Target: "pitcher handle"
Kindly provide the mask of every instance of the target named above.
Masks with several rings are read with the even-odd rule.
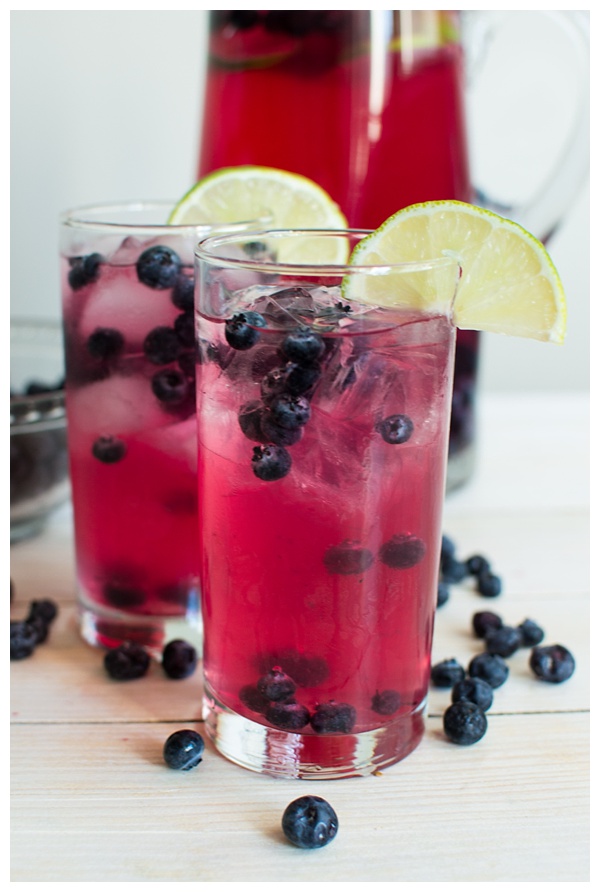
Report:
[[[475,185],[475,202],[519,223],[541,240],[546,241],[552,234],[589,173],[590,159],[590,130],[589,115],[590,93],[589,74],[590,52],[589,23],[583,11],[539,11],[543,15],[551,17],[560,28],[565,38],[574,50],[577,80],[577,94],[574,100],[576,104],[571,128],[561,153],[553,168],[532,197],[521,204],[504,201],[498,196],[490,196]],[[466,40],[468,85],[476,80],[478,67],[482,64],[487,49],[497,36],[506,18],[507,12],[463,12],[463,27]]]

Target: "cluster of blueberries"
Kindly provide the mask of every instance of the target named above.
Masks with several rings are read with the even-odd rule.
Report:
[[[125,642],[120,645],[107,651],[104,657],[104,668],[111,679],[118,681],[128,681],[141,678],[148,672],[151,660],[149,653],[144,647],[134,642]],[[189,677],[197,669],[198,655],[194,646],[182,639],[173,639],[164,646],[161,657],[161,665],[166,675],[170,678],[179,680]]]
[[[166,246],[156,245],[143,250],[135,264],[139,282],[154,290],[169,291],[171,302],[180,311],[172,326],[157,326],[148,333],[143,342],[143,353],[148,361],[159,368],[150,380],[151,389],[157,399],[166,410],[189,413],[193,411],[195,399],[195,365],[196,361],[194,319],[194,279],[174,250]],[[113,361],[118,360],[125,348],[125,338],[117,328],[99,327],[90,334],[86,342],[87,355],[100,365],[104,373]],[[102,272],[103,256],[97,253],[71,259],[68,278],[71,288],[76,291],[98,280]],[[126,444],[115,436],[101,436],[93,445],[93,456],[107,464],[121,460],[126,452]]]
[[[540,646],[546,633],[534,620],[526,619],[516,626],[507,625],[498,614],[491,611],[479,611],[472,616],[472,626],[475,636],[484,641],[485,650],[471,659],[466,670],[455,658],[444,659],[431,668],[431,682],[435,687],[451,689],[451,705],[444,711],[443,722],[444,732],[451,742],[462,745],[470,745],[480,741],[487,731],[486,713],[492,705],[494,690],[504,684],[510,673],[506,660],[522,648],[531,648],[529,666],[536,677],[549,683],[562,683],[572,676],[576,663],[568,649],[561,645]],[[500,578],[492,574],[489,562],[478,554],[463,562],[457,559],[455,544],[444,535],[440,567],[441,603],[438,593],[438,607],[449,599],[448,582],[460,582],[469,575],[476,576],[478,593],[486,597],[497,597],[502,589]]]
[[[36,647],[46,641],[52,624],[57,616],[58,609],[55,603],[49,599],[31,600],[25,620],[10,621],[10,661],[23,659],[32,655]],[[11,579],[11,600],[14,588]]]

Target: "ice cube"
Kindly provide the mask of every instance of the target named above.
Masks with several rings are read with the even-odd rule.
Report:
[[[69,438],[74,444],[81,437],[87,438],[101,436],[122,436],[144,430],[151,430],[173,424],[173,417],[162,408],[152,391],[149,380],[140,375],[133,376],[113,375],[109,378],[70,390],[67,397]]]

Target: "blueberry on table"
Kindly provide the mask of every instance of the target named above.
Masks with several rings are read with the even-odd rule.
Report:
[[[92,453],[94,457],[103,463],[108,464],[113,464],[123,459],[126,454],[127,448],[124,441],[114,436],[107,435],[98,437],[92,446]]]
[[[126,642],[108,651],[104,657],[104,667],[111,678],[118,681],[134,680],[142,677],[147,673],[150,663],[150,658],[147,652],[139,645],[133,642]]]
[[[416,536],[407,534],[408,535],[395,535],[381,546],[379,550],[379,559],[388,566],[395,569],[406,569],[414,566],[422,560],[426,551],[425,542]]]
[[[545,634],[542,628],[537,623],[530,619],[526,619],[521,623],[517,627],[521,635],[522,643],[522,647],[532,647],[541,643]]]
[[[106,327],[99,327],[93,331],[87,340],[87,349],[91,356],[96,359],[103,360],[111,359],[117,356],[122,352],[125,342],[123,334],[117,329]]]
[[[460,663],[454,658],[450,658],[441,661],[432,666],[430,674],[431,682],[434,686],[442,688],[450,688],[458,682],[463,680],[466,674],[464,669]]]
[[[441,541],[441,562],[449,559],[455,557],[456,551],[456,546],[453,540],[448,536],[444,534]]]
[[[468,558],[465,563],[469,574],[476,577],[480,576],[483,573],[487,573],[491,571],[491,566],[489,561],[483,555],[476,554]]]
[[[504,626],[499,629],[491,630],[486,634],[485,641],[485,646],[487,653],[496,654],[506,658],[512,656],[522,645],[522,640],[521,633],[515,628],[508,626]]]
[[[72,258],[69,260],[70,268],[68,275],[68,282],[73,291],[78,290],[98,280],[103,259],[102,255],[98,253],[93,253],[85,256]]]
[[[485,652],[475,656],[470,662],[468,668],[468,673],[471,678],[481,678],[489,684],[494,689],[500,687],[507,680],[509,673],[509,668],[501,656]]]
[[[201,762],[205,747],[204,740],[198,732],[190,729],[183,729],[172,733],[165,742],[163,749],[163,756],[165,763],[171,768],[186,771],[195,767]]]
[[[450,595],[450,588],[447,582],[442,580],[438,580],[437,592],[437,596],[436,607],[439,608],[448,602]]]
[[[49,599],[42,599],[38,600],[34,600],[30,603],[28,615],[26,621],[29,621],[35,618],[38,618],[48,625],[52,624],[58,613],[58,608],[55,602]]]
[[[482,709],[474,703],[465,700],[452,703],[445,711],[443,717],[443,726],[445,734],[451,742],[460,745],[471,745],[482,739],[487,729],[487,719]]]
[[[440,568],[443,581],[444,581],[450,584],[457,584],[463,581],[468,575],[467,567],[465,562],[452,557],[450,558],[443,559],[440,564]]]
[[[330,804],[320,797],[308,795],[296,799],[287,806],[282,817],[282,827],[284,835],[293,844],[301,848],[308,849],[320,848],[328,844],[337,834],[339,823],[336,813]]]
[[[288,675],[279,667],[275,667],[259,679],[256,686],[258,691],[269,701],[282,701],[291,697],[296,692],[296,685],[293,679]]]
[[[142,348],[145,356],[152,363],[158,365],[165,365],[175,361],[181,349],[181,345],[178,337],[174,329],[168,326],[157,326],[148,333],[143,342]]]
[[[567,648],[559,644],[546,646],[536,646],[531,650],[529,665],[535,675],[541,680],[552,683],[561,683],[567,680],[573,675],[575,668],[575,659]]]
[[[362,573],[370,567],[373,563],[374,558],[370,550],[359,545],[349,542],[344,542],[339,545],[333,546],[327,549],[323,557],[323,562],[329,573],[343,575],[353,575]]]
[[[472,618],[472,624],[475,635],[479,638],[484,638],[491,632],[500,629],[503,625],[503,621],[499,615],[491,611],[479,611],[474,614]]]
[[[402,444],[408,441],[412,434],[414,429],[414,425],[411,419],[407,415],[397,414],[388,417],[374,426],[376,430],[386,442],[393,445]]]
[[[20,660],[29,657],[33,652],[38,642],[37,631],[33,625],[24,621],[10,621],[10,660]]]
[[[260,333],[257,329],[266,327],[266,321],[263,316],[255,312],[249,311],[235,315],[225,323],[225,338],[228,344],[233,348],[240,351],[247,350],[254,346],[258,341],[260,337]]]
[[[315,710],[310,719],[310,723],[313,729],[317,733],[350,733],[356,721],[356,710],[349,704],[330,701],[330,702],[318,705]]]
[[[371,703],[371,707],[373,711],[381,715],[391,715],[397,711],[401,705],[401,696],[397,690],[387,689],[382,691],[377,691],[373,697]]]
[[[165,645],[162,655],[162,667],[167,676],[173,679],[183,679],[192,675],[196,668],[198,660],[198,655],[194,646],[182,639],[173,639]]]
[[[310,719],[310,712],[305,706],[293,700],[281,702],[273,702],[269,704],[264,713],[265,719],[271,724],[278,728],[288,731],[299,731],[307,725]]]
[[[468,701],[474,703],[485,712],[490,708],[493,702],[493,689],[490,684],[481,678],[473,677],[475,678],[466,678],[456,683],[452,688],[451,697],[453,703],[461,701]]]
[[[136,267],[138,278],[141,283],[155,290],[166,290],[174,287],[181,271],[181,260],[174,250],[166,246],[155,245],[144,250],[137,260]]]
[[[284,356],[290,361],[302,365],[310,365],[319,360],[325,351],[325,343],[322,337],[317,333],[308,328],[303,328],[292,332],[284,338],[281,349]]]
[[[274,481],[282,478],[286,476],[290,470],[292,462],[291,457],[284,446],[270,445],[265,446],[254,447],[251,461],[254,474],[260,479],[264,481]]]
[[[490,572],[482,572],[477,579],[477,590],[482,596],[491,598],[500,595],[502,588],[502,581],[498,576]]]

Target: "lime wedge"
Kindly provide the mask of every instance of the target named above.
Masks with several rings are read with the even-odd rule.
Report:
[[[433,263],[429,269],[393,277],[399,286],[390,287],[390,277],[347,277],[343,288],[345,298],[380,306],[402,306],[429,312],[446,312],[458,328],[479,330],[563,343],[566,327],[566,305],[563,287],[557,272],[544,246],[532,235],[516,223],[476,206],[456,201],[433,201],[410,206],[399,211],[355,247],[350,260],[352,265],[393,264],[430,261],[436,258],[453,257],[458,263],[462,272],[453,297],[448,284],[449,271]]]

